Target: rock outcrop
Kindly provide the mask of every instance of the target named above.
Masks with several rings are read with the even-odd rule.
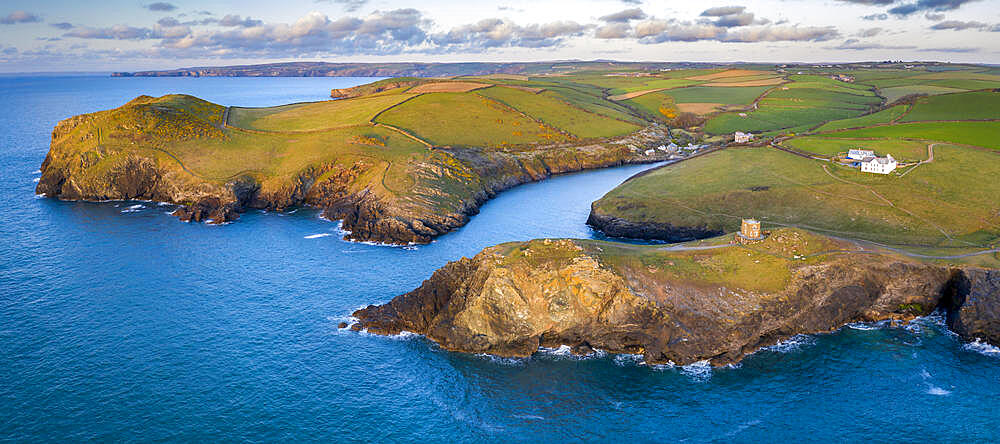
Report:
[[[809,260],[791,259],[768,263],[768,269],[755,268],[768,259],[765,254],[737,247],[707,251],[669,252],[651,247],[619,247],[591,241],[546,240],[501,245],[444,266],[416,289],[380,306],[370,306],[353,313],[359,321],[351,328],[379,334],[420,333],[449,350],[517,357],[529,356],[541,347],[569,346],[580,354],[597,348],[614,353],[643,354],[646,362],[685,364],[706,360],[717,366],[737,362],[747,354],[797,334],[827,332],[856,321],[905,320],[930,313],[941,305],[949,310],[949,323],[962,337],[997,341],[1000,330],[1000,296],[997,272],[974,269],[953,269],[870,252],[837,252]],[[770,272],[780,285],[770,288],[738,285],[740,273]]]

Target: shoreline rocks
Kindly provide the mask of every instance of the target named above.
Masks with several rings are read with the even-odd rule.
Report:
[[[790,261],[775,272],[789,273],[784,286],[769,290],[737,287],[720,281],[716,274],[697,279],[665,277],[648,265],[655,257],[659,264],[681,263],[691,258],[705,264],[715,264],[712,253],[685,254],[657,253],[638,261],[626,254],[609,253],[607,244],[575,240],[543,240],[489,247],[474,257],[448,263],[416,289],[382,305],[371,305],[352,314],[360,320],[350,328],[388,336],[408,331],[424,335],[447,350],[512,357],[528,357],[542,347],[567,346],[574,350],[600,349],[612,353],[642,354],[647,362],[684,365],[704,360],[718,366],[735,363],[750,353],[796,335],[829,332],[849,323],[912,319],[929,314],[940,307],[948,312],[948,326],[965,339],[1000,342],[1000,272],[973,268],[949,268],[880,254],[836,253],[820,261],[805,263]]]

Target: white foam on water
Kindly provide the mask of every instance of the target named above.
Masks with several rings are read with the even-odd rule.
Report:
[[[31,173],[33,174],[42,174],[42,172],[39,168],[39,170],[35,170],[35,171]]]
[[[704,360],[680,367],[680,372],[691,379],[695,382],[706,382],[711,379],[713,371],[712,366],[708,360]]]
[[[319,234],[315,234],[304,236],[305,239],[314,239],[326,237],[333,235],[329,233],[321,233]]]
[[[146,208],[144,205],[140,204],[135,204],[137,205],[133,205],[126,207],[123,211],[122,209],[121,213],[130,213],[137,212],[141,210]]]
[[[942,388],[929,384],[926,393],[931,395],[942,396],[946,396],[951,394],[951,391],[946,390]]]
[[[34,178],[33,181],[34,183],[38,183],[40,180],[40,178]]]
[[[294,209],[285,213],[286,214],[293,214],[297,212],[298,210],[299,209]]]
[[[964,344],[963,349],[975,352],[987,356],[1000,358],[1000,347],[998,347],[982,341],[980,339],[976,339],[975,341]]]
[[[876,330],[884,328],[888,325],[888,321],[880,321],[878,322],[855,322],[847,324],[846,323],[846,327],[857,330],[867,331]]]
[[[643,362],[643,355],[639,354],[618,354],[613,358],[614,363],[619,366],[633,365],[637,365]]]
[[[42,199],[46,197],[47,196],[43,193],[37,193],[39,194],[35,194],[34,197],[36,199]]]
[[[559,347],[553,348],[539,347],[538,352],[541,355],[578,360],[585,360],[589,359],[602,358],[607,356],[607,352],[599,349],[594,349],[590,354],[582,355],[574,354],[571,347],[567,345],[560,345]]]
[[[539,347],[539,353],[547,354],[555,356],[572,356],[572,350],[570,346],[566,345],[561,345],[557,348],[553,348]]]
[[[520,358],[502,357],[485,353],[475,354],[476,357],[488,360],[493,363],[506,366],[510,366],[523,367],[531,358]]]
[[[815,338],[809,335],[799,334],[787,339],[779,342],[773,345],[761,348],[761,350],[782,353],[786,353],[798,350],[804,346],[812,345],[816,342]]]

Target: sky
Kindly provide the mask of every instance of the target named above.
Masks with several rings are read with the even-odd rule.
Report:
[[[759,62],[836,62],[894,60],[925,60],[1000,64],[1000,0],[502,0],[498,1],[392,0],[149,0],[106,0],[85,3],[78,0],[1,0],[0,5],[0,72],[127,71],[290,61],[381,62],[527,61],[612,59],[626,61]]]

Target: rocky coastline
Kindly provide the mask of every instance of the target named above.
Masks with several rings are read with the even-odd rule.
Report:
[[[647,149],[670,140],[666,128],[653,126],[631,135],[611,140],[504,150],[485,150],[461,147],[435,148],[424,162],[410,166],[416,184],[404,193],[392,193],[373,180],[386,168],[385,164],[362,160],[348,164],[333,162],[312,165],[292,177],[278,181],[249,172],[223,180],[202,177],[190,171],[165,149],[122,149],[98,145],[94,148],[86,147],[102,137],[100,130],[87,129],[95,117],[84,115],[65,120],[54,129],[52,146],[41,167],[42,174],[35,193],[64,200],[106,201],[111,200],[152,200],[180,205],[174,214],[183,221],[225,223],[237,219],[241,213],[254,208],[277,211],[297,206],[312,206],[322,209],[325,217],[332,220],[341,220],[350,240],[395,244],[426,243],[467,223],[483,203],[502,191],[524,183],[543,180],[553,175],[626,164],[664,161],[677,156],[677,152]],[[135,134],[136,129],[119,129],[126,137]]]
[[[693,258],[697,263],[713,264],[713,253],[654,253],[660,260],[626,260],[632,253],[612,252],[613,244],[574,240],[541,240],[490,247],[472,258],[462,258],[439,269],[418,288],[381,305],[373,305],[353,313],[358,322],[350,328],[389,336],[405,331],[421,334],[448,350],[513,357],[528,357],[542,347],[568,346],[579,355],[599,349],[612,353],[642,354],[647,363],[673,363],[680,366],[706,360],[717,366],[735,363],[757,350],[799,334],[830,332],[852,322],[905,321],[943,309],[947,314],[947,325],[964,339],[1000,343],[1000,272],[972,267],[956,268],[918,262],[892,255],[869,252],[839,252],[815,261],[787,261],[774,272],[789,274],[781,287],[769,289],[745,288],[718,280],[714,270],[698,279],[663,276],[662,272]]]

